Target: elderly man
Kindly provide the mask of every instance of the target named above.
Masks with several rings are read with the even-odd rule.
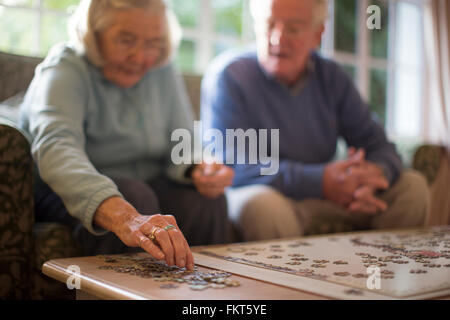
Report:
[[[227,129],[279,129],[279,171],[272,175],[261,175],[262,164],[234,164],[235,176],[232,189],[227,193],[230,215],[240,231],[243,240],[259,240],[340,231],[421,226],[425,220],[428,204],[428,193],[426,183],[422,176],[412,171],[402,172],[401,162],[393,144],[388,142],[383,129],[371,116],[370,110],[362,100],[351,80],[337,64],[320,56],[315,50],[319,46],[328,12],[328,3],[324,0],[253,0],[251,6],[257,39],[257,50],[228,53],[218,58],[210,67],[204,78],[202,92],[202,118],[205,128],[219,129],[225,134]],[[344,138],[349,148],[348,159],[332,163],[339,137]]]

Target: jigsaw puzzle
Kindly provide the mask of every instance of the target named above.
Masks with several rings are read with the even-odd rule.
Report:
[[[195,254],[195,263],[201,265],[317,294],[327,297],[346,299],[357,298],[380,299],[415,299],[437,297],[450,294],[450,227],[435,228],[419,230],[365,232],[257,242],[198,248]]]

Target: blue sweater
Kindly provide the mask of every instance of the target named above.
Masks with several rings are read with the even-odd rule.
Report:
[[[236,172],[234,183],[235,187],[254,184],[264,184],[272,186],[291,198],[298,199],[323,197],[322,190],[323,173],[325,165],[331,161],[335,155],[338,137],[343,137],[348,145],[366,149],[367,159],[381,166],[388,180],[392,183],[397,179],[402,168],[401,161],[393,144],[388,142],[383,129],[372,117],[369,108],[362,100],[351,80],[337,64],[321,57],[315,51],[311,55],[311,67],[300,91],[296,94],[264,72],[258,62],[256,54],[253,50],[242,53],[233,52],[224,54],[215,60],[205,75],[202,86],[202,117],[204,128],[217,128],[225,135],[226,129],[279,129],[279,144],[280,166],[277,174],[265,176],[260,174],[262,164],[238,164],[233,166]]]
[[[32,136],[32,153],[41,177],[61,198],[70,214],[81,220],[86,228],[94,234],[103,234],[105,231],[92,225],[93,216],[98,206],[107,198],[121,195],[110,177],[121,177],[138,179],[142,181],[149,180],[161,174],[165,174],[174,179],[184,182],[184,173],[187,166],[174,166],[170,160],[171,146],[170,138],[173,129],[184,128],[191,130],[193,122],[190,104],[181,78],[171,65],[152,70],[134,87],[126,89],[120,88],[105,79],[99,69],[90,64],[84,56],[80,56],[68,46],[60,45],[54,47],[42,64],[39,65],[21,108],[20,126]]]

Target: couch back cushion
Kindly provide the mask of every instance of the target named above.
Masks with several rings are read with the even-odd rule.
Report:
[[[187,91],[191,102],[194,114],[196,119],[199,119],[200,113],[201,88],[201,85],[202,77],[198,75],[186,74],[183,75],[183,76],[186,86]]]
[[[27,57],[0,52],[0,101],[5,100],[27,89],[34,75],[34,71],[36,67],[42,60],[41,58]]]

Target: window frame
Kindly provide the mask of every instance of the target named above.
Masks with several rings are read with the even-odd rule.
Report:
[[[243,3],[242,22],[243,20],[243,31],[241,36],[235,36],[227,35],[216,32],[214,22],[214,9],[212,3],[213,0],[197,0],[200,1],[196,27],[192,28],[181,26],[183,31],[183,40],[192,41],[195,46],[195,59],[193,69],[191,72],[201,74],[205,71],[210,62],[215,57],[214,47],[216,43],[225,43],[231,46],[238,46],[244,44],[250,43],[254,40],[253,33],[252,24],[247,22],[252,20],[249,8],[249,0],[241,0]]]
[[[33,22],[34,27],[33,30],[33,40],[32,46],[30,50],[30,55],[38,57],[42,56],[41,55],[41,34],[43,23],[43,17],[45,14],[58,15],[62,17],[69,18],[72,13],[65,10],[60,10],[45,8],[42,0],[35,0],[33,6],[13,5],[0,2],[0,8],[3,7],[6,9],[16,9],[26,11],[33,13],[35,18]]]
[[[385,126],[388,136],[393,137],[398,136],[397,128],[395,128],[395,82],[398,65],[395,60],[396,51],[397,35],[396,17],[397,13],[397,4],[401,2],[411,3],[418,6],[423,12],[424,4],[423,0],[380,0],[387,3],[389,12],[388,31],[388,53],[386,59],[377,58],[371,57],[371,52],[370,31],[367,27],[366,23],[368,16],[366,11],[369,6],[370,0],[357,0],[357,16],[356,51],[354,54],[336,50],[335,47],[335,19],[334,15],[335,9],[335,0],[329,0],[330,4],[329,10],[330,14],[322,40],[321,52],[326,56],[341,64],[349,65],[355,68],[355,83],[362,97],[366,102],[370,102],[371,86],[371,70],[376,69],[385,70],[387,74],[386,107],[386,121]],[[424,64],[423,64],[420,71],[420,82],[423,88],[425,84]],[[425,116],[423,99],[422,97],[420,104],[421,116],[423,120]],[[419,124],[419,134],[423,137],[425,130],[423,122]],[[424,48],[423,36],[422,37],[422,48]],[[424,55],[424,49],[421,54]]]

